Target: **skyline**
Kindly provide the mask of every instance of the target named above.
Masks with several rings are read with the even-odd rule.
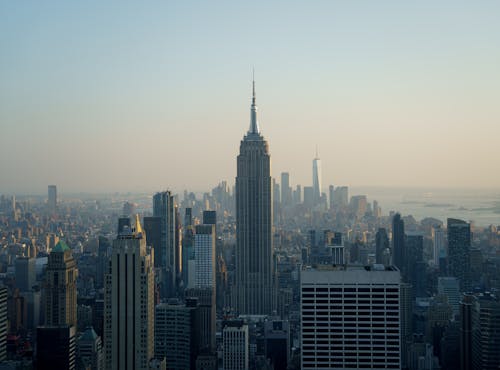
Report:
[[[0,46],[7,51],[0,62],[0,124],[2,128],[0,143],[1,193],[44,193],[47,185],[55,183],[64,192],[148,192],[164,188],[205,191],[222,180],[234,184],[239,139],[248,127],[252,66],[255,70],[261,129],[271,145],[272,177],[279,179],[281,172],[290,172],[290,184],[311,185],[311,162],[318,144],[322,162],[323,189],[330,185],[415,187],[500,188],[500,175],[493,166],[500,153],[496,140],[500,132],[500,111],[494,99],[500,94],[500,74],[496,67],[500,58],[500,49],[495,45],[500,28],[495,18],[500,6],[496,3],[456,4],[452,2],[405,4],[388,1],[363,6],[318,2],[312,6],[276,3],[234,4],[225,2],[211,6],[200,4],[156,4],[150,8],[129,4],[65,4],[61,2],[0,5]]]

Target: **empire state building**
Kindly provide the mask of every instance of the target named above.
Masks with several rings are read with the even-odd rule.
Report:
[[[253,94],[252,98],[250,127],[240,144],[240,153],[237,158],[236,197],[236,270],[236,307],[239,314],[271,314],[275,308],[275,301],[272,235],[272,182],[270,173],[271,167],[268,143],[261,134],[257,120],[257,109],[255,95],[255,82],[253,82]]]

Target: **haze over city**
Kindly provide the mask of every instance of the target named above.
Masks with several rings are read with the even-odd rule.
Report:
[[[317,145],[323,165],[323,184],[392,186],[500,188],[500,173],[495,167],[500,154],[500,110],[497,99],[500,94],[499,2],[487,1],[477,4],[451,1],[406,3],[391,1],[365,2],[209,2],[153,2],[148,4],[93,1],[78,3],[52,2],[3,2],[0,6],[0,127],[0,187],[4,192],[43,193],[49,183],[57,183],[62,192],[150,191],[165,188],[205,191],[223,179],[233,184],[236,173],[235,159],[243,133],[248,129],[252,73],[255,68],[260,127],[270,144],[273,177],[289,170],[292,183],[311,184],[311,160]]]

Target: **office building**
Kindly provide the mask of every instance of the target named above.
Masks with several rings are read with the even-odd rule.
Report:
[[[448,243],[448,271],[450,275],[459,279],[460,287],[462,292],[470,291],[471,287],[470,270],[471,229],[469,224],[462,220],[448,218],[447,221]]]
[[[15,271],[16,287],[22,292],[26,292],[31,291],[33,287],[36,283],[36,275],[35,266],[36,258],[28,257],[17,257],[15,261]]]
[[[257,120],[257,109],[255,97],[255,84],[254,82],[251,110],[251,117],[250,128],[240,144],[240,153],[237,160],[236,195],[236,220],[235,279],[236,309],[241,314],[271,314],[275,308],[274,269],[273,260],[272,227],[273,212],[272,207],[272,197],[271,164],[268,143],[261,134]]]
[[[280,320],[271,320],[264,323],[264,331],[265,351],[266,357],[270,362],[274,370],[287,370],[290,357],[290,326],[288,321]]]
[[[401,272],[404,279],[407,273],[406,268],[407,267],[406,263],[407,259],[406,258],[405,237],[404,222],[401,217],[400,213],[396,213],[393,218],[392,223],[392,247],[393,265],[397,267]]]
[[[289,176],[289,172],[282,172],[281,175],[281,204],[286,207],[292,204],[292,190],[290,186]]]
[[[460,358],[460,370],[473,370],[472,362],[473,340],[473,334],[474,326],[478,324],[475,323],[475,304],[476,304],[474,295],[470,294],[464,294],[460,303],[460,350],[459,354]]]
[[[91,370],[103,370],[104,368],[102,345],[101,338],[97,335],[92,327],[87,327],[83,332],[79,338],[77,344],[77,356],[78,362],[87,368]]]
[[[460,310],[460,303],[461,297],[459,283],[458,279],[453,277],[438,277],[438,294],[446,296],[452,308],[454,316],[458,315]]]
[[[195,239],[195,243],[194,247],[195,251],[195,288],[211,288],[215,289],[215,276],[216,272],[215,261],[215,245],[216,241],[215,230],[215,225],[211,224],[204,225],[196,225]]]
[[[387,250],[389,250],[389,255],[390,253],[390,247],[389,240],[386,229],[384,228],[379,228],[376,234],[375,240],[376,242],[376,263],[379,264],[387,264],[387,261],[385,261],[385,255],[387,255]]]
[[[36,368],[39,370],[72,370],[76,369],[76,326],[60,325],[58,326],[42,326],[37,328]]]
[[[203,216],[202,221],[203,219],[203,224],[208,225],[216,225],[217,223],[217,215],[216,211],[210,210],[207,210],[203,211]]]
[[[47,206],[49,213],[55,213],[57,210],[57,189],[56,185],[49,185],[48,188],[48,199]]]
[[[495,370],[500,369],[500,303],[497,297],[490,293],[484,293],[476,296],[475,304],[473,308],[474,312],[472,340],[472,370]]]
[[[348,193],[348,187],[344,186],[339,186],[334,189],[334,205],[338,208],[344,208],[348,206],[348,198],[349,200]]]
[[[154,282],[153,251],[146,247],[146,239],[138,217],[136,217],[135,227],[129,230],[125,229],[113,242],[112,254],[108,272],[105,278],[104,307],[104,330],[105,370],[120,370],[147,369],[149,361],[153,358],[154,344]]]
[[[249,330],[248,325],[241,320],[232,320],[224,323],[223,334],[223,370],[249,370]]]
[[[305,268],[301,273],[301,299],[300,303],[301,321],[300,345],[301,349],[301,369],[339,369],[390,368],[401,369],[400,332],[401,328],[400,313],[400,302],[401,280],[399,271],[395,268],[378,265],[370,266],[319,266],[315,268]]]
[[[197,336],[196,327],[197,305],[196,300],[187,300],[186,304],[181,304],[177,299],[170,299],[168,303],[161,303],[155,307],[155,357],[159,360],[166,359],[167,367],[168,370],[183,370],[194,369],[197,352]]]
[[[77,292],[76,281],[78,272],[76,263],[71,250],[65,242],[61,240],[52,250],[48,258],[48,262],[46,270],[46,277],[44,285],[44,298],[45,326],[51,327],[56,326],[74,326],[76,329],[77,321]]]
[[[170,191],[156,193],[153,197],[153,216],[161,218],[161,244],[158,250],[155,247],[155,266],[160,268],[161,276],[159,277],[162,297],[168,297],[175,296],[176,290],[177,275],[180,271],[176,265],[176,261],[178,260],[177,229],[176,221],[177,217],[177,208],[175,204],[174,197]]]
[[[433,228],[434,237],[433,240],[433,261],[435,266],[441,270],[441,266],[443,265],[446,258],[445,238],[445,234],[443,229],[440,225]]]

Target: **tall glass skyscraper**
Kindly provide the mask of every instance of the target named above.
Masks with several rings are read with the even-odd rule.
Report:
[[[261,134],[257,120],[257,109],[255,97],[255,83],[253,83],[253,95],[251,107],[251,117],[250,128],[240,144],[240,153],[237,160],[236,195],[236,285],[235,290],[237,311],[241,314],[271,314],[275,306],[272,234],[272,186],[270,157],[268,143]]]

